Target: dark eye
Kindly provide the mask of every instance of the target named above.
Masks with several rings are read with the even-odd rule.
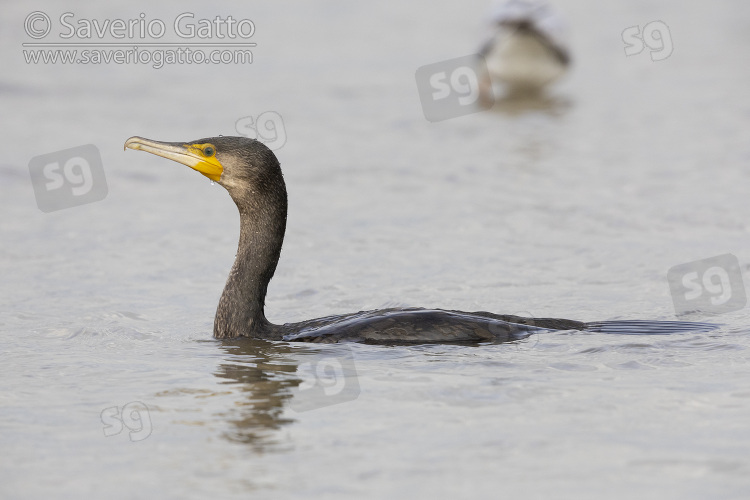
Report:
[[[208,146],[203,149],[203,152],[206,157],[208,157],[213,156],[215,153],[215,151],[214,147],[210,146]]]

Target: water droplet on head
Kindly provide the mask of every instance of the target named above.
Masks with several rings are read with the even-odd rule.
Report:
[[[210,185],[212,185],[212,187],[215,183],[215,181],[211,180],[210,181]]]

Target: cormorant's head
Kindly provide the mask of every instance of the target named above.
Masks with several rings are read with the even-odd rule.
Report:
[[[201,139],[189,142],[161,142],[138,137],[130,137],[125,144],[125,148],[141,150],[176,161],[190,167],[226,188],[236,201],[258,191],[262,191],[271,186],[278,187],[279,182],[283,188],[283,179],[278,161],[272,151],[262,143],[256,140],[244,137],[221,136]]]

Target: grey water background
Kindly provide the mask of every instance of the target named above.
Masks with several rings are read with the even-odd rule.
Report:
[[[424,119],[414,78],[417,67],[477,52],[486,30],[486,1],[437,6],[429,2],[356,4],[345,2],[129,3],[121,6],[84,2],[4,4],[0,30],[2,126],[0,250],[0,495],[4,498],[500,498],[747,498],[750,493],[750,314],[747,308],[711,319],[724,325],[714,332],[640,337],[566,332],[548,333],[510,344],[474,346],[320,346],[211,340],[213,314],[236,249],[238,214],[226,192],[189,168],[150,155],[121,149],[130,135],[173,141],[235,133],[236,120],[271,110],[283,116],[287,142],[278,152],[289,190],[289,224],[281,260],[267,300],[267,315],[277,323],[372,308],[408,305],[578,319],[675,319],[665,274],[675,265],[733,252],[747,274],[750,165],[750,5],[745,2],[602,2],[558,1],[569,22],[575,67],[552,91],[549,105],[535,110],[494,109],[433,124]],[[23,21],[32,9],[90,19],[173,18],[190,10],[196,19],[230,15],[253,20],[257,27],[252,65],[25,65],[22,55]],[[27,166],[31,157],[86,144],[98,146],[106,173],[109,195],[99,202],[47,214],[37,208]],[[293,409],[302,364],[350,351],[360,391],[357,398],[301,412]],[[668,24],[675,47],[670,58],[654,62],[647,53],[625,57],[622,31],[655,20]],[[101,412],[138,402],[149,409],[139,417],[151,433],[107,435]]]

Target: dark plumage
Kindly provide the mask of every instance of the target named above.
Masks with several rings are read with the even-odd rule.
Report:
[[[229,192],[240,213],[240,234],[237,255],[218,305],[214,325],[214,337],[222,339],[242,336],[263,339],[314,342],[352,341],[383,344],[408,343],[502,342],[515,340],[543,330],[583,330],[616,333],[670,333],[674,331],[702,329],[712,326],[703,323],[626,321],[590,323],[562,319],[542,318],[527,318],[483,312],[468,312],[411,308],[365,311],[344,315],[321,318],[292,324],[274,325],[267,320],[264,313],[264,303],[268,284],[276,269],[284,237],[287,213],[287,193],[280,165],[273,152],[260,142],[242,137],[213,137],[185,143],[165,143],[134,137],[126,141],[126,148],[140,149],[181,162],[215,180]]]

